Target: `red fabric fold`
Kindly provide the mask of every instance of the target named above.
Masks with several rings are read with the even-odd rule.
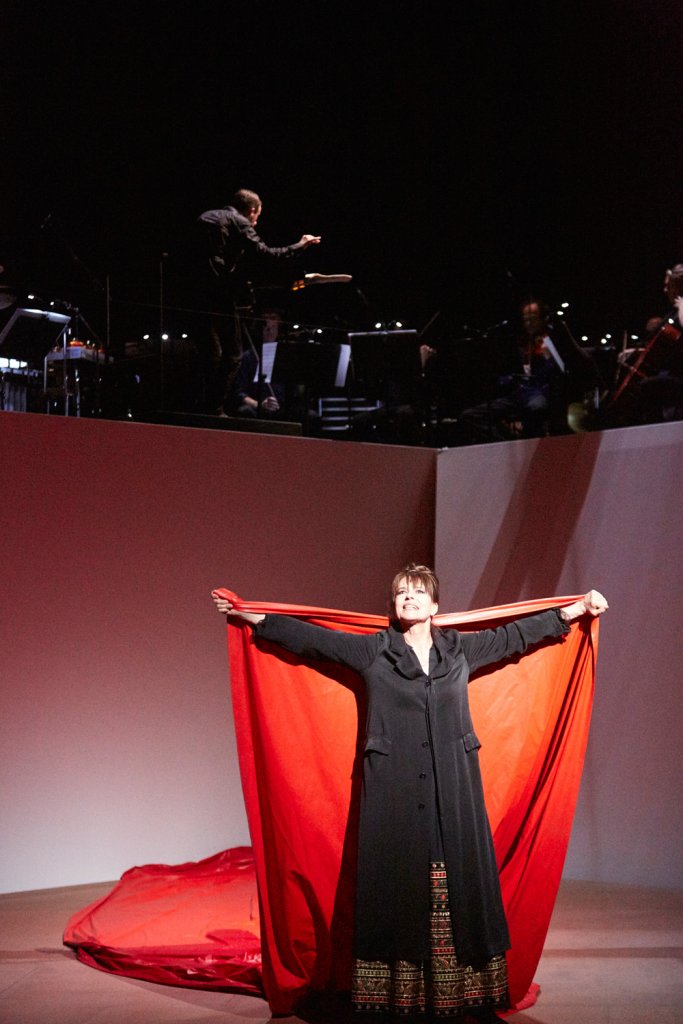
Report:
[[[359,723],[364,715],[362,683],[352,672],[338,667],[306,662],[265,643],[257,647],[247,626],[228,624],[231,681],[242,781],[253,847],[226,851],[198,863],[177,866],[153,865],[130,869],[108,895],[71,917],[64,936],[83,962],[107,971],[169,984],[265,994],[274,1013],[289,1014],[307,992],[350,987],[358,774],[353,774]],[[508,958],[512,1002],[518,1008],[531,1005],[538,990],[533,983],[561,875],[578,789],[589,726],[597,651],[598,620],[576,622],[563,642],[541,647],[474,680],[469,687],[474,724],[482,744],[480,759],[512,942]],[[370,633],[387,625],[384,617],[329,609],[246,602],[221,589],[242,611],[290,613],[331,628]],[[569,596],[437,617],[437,623],[469,632],[576,599]],[[255,909],[257,881],[260,912]]]

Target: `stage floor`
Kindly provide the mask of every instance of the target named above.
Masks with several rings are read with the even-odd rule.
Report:
[[[542,991],[536,1006],[509,1019],[517,1024],[679,1024],[683,1021],[683,892],[564,881],[560,890],[545,949],[536,977]],[[168,987],[109,975],[80,964],[61,942],[62,929],[71,914],[110,890],[111,883],[0,895],[0,1024],[207,1024],[269,1021],[270,1016],[266,1002],[254,997]],[[315,1021],[343,1021],[350,1016],[343,1005],[318,1010]]]

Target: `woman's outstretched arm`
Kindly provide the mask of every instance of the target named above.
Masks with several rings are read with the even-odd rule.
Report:
[[[254,625],[260,622],[265,618],[265,614],[260,614],[241,611],[237,611],[231,601],[220,597],[212,593],[212,598],[217,609],[221,614],[225,614],[229,618],[239,621],[241,620]]]
[[[218,612],[226,615],[228,621],[242,621],[254,626],[254,637],[275,643],[294,653],[316,659],[340,663],[360,672],[374,660],[382,644],[380,633],[356,634],[327,628],[309,623],[288,615],[253,613],[236,610],[231,600],[211,594]]]

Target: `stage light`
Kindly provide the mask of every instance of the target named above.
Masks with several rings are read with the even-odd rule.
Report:
[[[293,330],[298,330],[300,329],[300,325],[297,323],[292,324]]]
[[[612,336],[611,333],[607,333],[605,336],[606,339],[611,340]]]
[[[606,345],[608,344],[608,340],[607,337],[603,337],[600,342],[602,345]]]
[[[161,340],[166,341],[170,340],[169,339],[169,335],[165,333],[161,335]]]
[[[562,309],[560,309],[556,311],[556,315],[561,316],[565,315]]]
[[[376,322],[375,325],[374,324],[376,330],[381,330],[383,326],[384,325],[380,322]]]
[[[639,337],[637,334],[632,334],[631,336],[631,340],[633,341],[637,341]]]
[[[403,327],[403,323],[400,321],[395,321],[393,325],[395,328],[400,329]]]
[[[588,336],[585,336],[585,335],[581,337],[581,340],[584,342],[588,342]]]
[[[323,332],[324,331],[320,328],[317,328],[316,330],[316,334],[321,335]]]
[[[148,341],[150,340],[150,335],[148,334],[144,334],[143,336],[143,340]]]
[[[569,307],[569,303],[567,302],[563,302],[562,301],[561,306],[563,309],[567,309]]]

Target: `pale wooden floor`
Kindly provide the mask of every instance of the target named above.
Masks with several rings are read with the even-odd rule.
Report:
[[[561,889],[543,957],[536,976],[543,992],[533,1009],[510,1017],[512,1024],[683,1024],[683,893],[565,881]],[[258,998],[167,987],[111,976],[83,965],[61,943],[62,930],[70,914],[106,892],[112,883],[0,895],[0,1024],[235,1024],[270,1020],[267,1004]]]

